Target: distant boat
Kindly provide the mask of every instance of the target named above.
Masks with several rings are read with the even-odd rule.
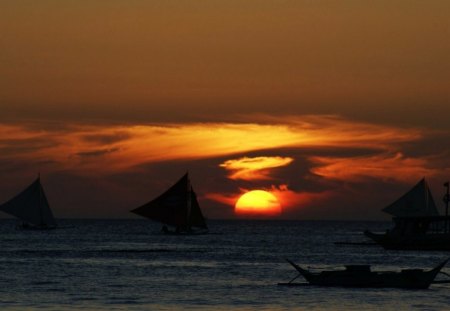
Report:
[[[19,222],[16,228],[27,229],[52,229],[56,228],[57,224],[51,210],[43,188],[40,181],[40,176],[35,181],[24,190],[16,196],[0,206],[0,210],[18,218]]]
[[[393,215],[394,228],[381,234],[374,233],[367,230],[363,233],[368,237],[386,249],[407,250],[450,250],[450,242],[449,219],[448,215],[444,216],[439,215],[430,190],[426,181],[423,179],[418,183],[412,189],[390,205],[383,209],[384,212]],[[448,183],[446,183],[447,189],[447,196],[443,199],[447,204],[447,214],[448,212]]]
[[[301,275],[311,285],[337,287],[375,288],[394,288],[417,289],[426,289],[433,283],[450,283],[447,280],[434,282],[434,280],[441,269],[445,266],[449,259],[446,260],[434,268],[428,271],[420,269],[404,269],[399,272],[391,271],[381,272],[371,271],[370,265],[349,265],[345,266],[345,270],[337,270],[314,272],[304,269],[287,259],[287,260],[300,274],[288,283],[279,283],[279,285],[296,286],[305,284],[292,282]]]
[[[195,193],[191,185],[187,172],[179,181],[162,194],[153,200],[135,209],[131,210],[131,212],[158,222],[163,224],[162,232],[168,234],[204,234],[208,232],[208,227],[202,213]],[[175,228],[171,231],[167,226]]]

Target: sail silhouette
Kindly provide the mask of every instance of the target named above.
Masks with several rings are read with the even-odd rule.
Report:
[[[55,228],[57,224],[50,207],[39,177],[35,181],[24,190],[16,196],[0,206],[0,210],[11,215],[16,217],[21,220],[24,227],[30,227],[38,229],[48,229]]]
[[[439,214],[427,183],[424,177],[423,179],[416,184],[413,188],[397,200],[382,210],[385,212],[396,217],[410,217],[433,216],[438,216]]]
[[[153,200],[135,209],[131,210],[131,212],[161,223],[167,225],[173,226],[180,230],[187,232],[193,228],[208,229],[207,225],[202,213],[195,193],[190,183],[188,173],[186,173],[179,181],[162,194]]]
[[[388,230],[384,233],[374,233],[368,230],[364,231],[364,234],[386,249],[417,250],[450,250],[450,242],[449,217],[440,215],[437,209],[430,190],[426,181],[422,179],[410,190],[394,202],[382,210],[385,212],[391,214],[393,217],[394,228]],[[446,201],[444,196],[444,202]]]

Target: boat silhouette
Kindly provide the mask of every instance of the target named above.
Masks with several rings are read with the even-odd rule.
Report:
[[[393,271],[385,271],[383,272],[371,271],[371,265],[347,265],[344,270],[333,270],[317,272],[312,272],[299,266],[290,260],[286,259],[300,274],[287,283],[279,283],[279,285],[291,286],[306,285],[303,283],[293,283],[294,280],[301,276],[311,285],[335,287],[375,288],[394,288],[417,289],[426,289],[433,283],[437,275],[450,259],[445,260],[434,268],[428,271],[420,269],[404,269],[399,272]],[[450,281],[439,281],[438,283],[449,283]]]
[[[183,177],[166,191],[156,198],[145,204],[135,209],[131,210],[131,212],[163,224],[162,232],[166,234],[172,234],[176,235],[181,234],[204,234],[208,232],[208,227],[199,205],[196,194],[192,188],[188,173],[186,173]]]
[[[40,181],[40,175],[38,178],[24,190],[14,197],[0,206],[0,210],[6,213],[16,217],[19,221],[16,227],[18,229],[33,229],[40,230],[53,229],[57,227],[57,224],[49,205],[46,195]]]
[[[386,249],[403,250],[450,250],[450,239],[448,209],[448,182],[443,186],[447,186],[447,194],[443,201],[447,203],[446,216],[441,216],[438,211],[426,180],[422,179],[419,183],[393,203],[382,210],[393,216],[394,227],[384,233],[374,233],[368,230],[364,231],[365,235]]]

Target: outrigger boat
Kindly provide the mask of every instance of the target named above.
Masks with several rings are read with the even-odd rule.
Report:
[[[450,280],[434,281],[437,275],[446,264],[450,258],[428,271],[420,269],[404,269],[399,272],[390,271],[382,272],[371,271],[370,265],[349,265],[345,266],[345,270],[336,270],[316,272],[312,272],[302,268],[290,260],[286,259],[300,274],[287,283],[278,283],[278,285],[292,286],[309,285],[306,283],[294,283],[293,281],[302,276],[311,285],[335,287],[373,288],[393,288],[416,289],[425,289],[434,283],[450,283]],[[440,272],[448,276],[448,273]]]
[[[437,209],[430,190],[424,178],[418,183],[412,189],[390,205],[383,209],[383,211],[393,216],[394,227],[384,233],[374,233],[367,230],[363,233],[385,249],[404,250],[450,250],[450,219],[448,215],[448,205],[450,201],[449,186],[448,182],[444,184],[447,190],[443,200],[446,205],[446,211],[445,216],[440,215]]]
[[[165,234],[174,235],[195,235],[208,233],[208,227],[202,213],[195,193],[191,185],[187,172],[179,181],[162,194],[153,200],[135,209],[131,210],[131,212],[158,222],[164,225],[161,231]],[[169,229],[171,227],[175,229]]]
[[[49,205],[46,195],[40,181],[40,175],[36,180],[24,190],[16,196],[0,206],[0,210],[18,218],[18,223],[16,226],[17,229],[30,229],[39,230],[56,229],[57,224]]]

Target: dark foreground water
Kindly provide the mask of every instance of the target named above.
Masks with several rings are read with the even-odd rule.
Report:
[[[346,264],[372,264],[378,270],[411,267],[430,268],[450,255],[444,252],[418,252],[386,251],[376,246],[337,246],[334,241],[358,241],[365,240],[361,232],[366,228],[382,232],[389,223],[361,222],[246,221],[209,221],[212,234],[200,236],[166,236],[159,233],[159,226],[145,220],[66,220],[59,223],[67,228],[44,232],[15,230],[13,220],[0,220],[0,309],[5,310],[41,309],[64,310],[291,310],[450,310],[450,284],[433,285],[427,290],[369,289],[322,288],[313,286],[288,288],[276,284],[288,281],[297,274],[283,259],[289,258],[302,265],[320,268]],[[443,270],[450,274],[450,266]]]

